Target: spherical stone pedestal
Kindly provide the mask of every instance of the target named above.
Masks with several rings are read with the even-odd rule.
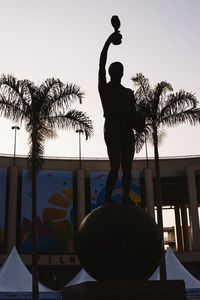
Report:
[[[157,225],[153,219],[141,209],[131,204],[111,203],[111,204],[100,207],[88,214],[81,224],[77,236],[76,248],[78,257],[82,266],[91,276],[97,280],[144,280],[149,278],[153,273],[159,264],[162,251],[162,242],[161,233]]]

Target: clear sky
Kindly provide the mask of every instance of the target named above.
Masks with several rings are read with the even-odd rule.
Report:
[[[123,43],[119,46],[111,46],[108,57],[108,63],[117,60],[122,62],[125,68],[123,85],[133,89],[130,78],[138,72],[142,72],[147,77],[153,85],[161,81],[165,80],[171,83],[175,91],[182,89],[195,93],[200,100],[200,61],[199,57],[200,49],[200,0],[105,0],[72,0],[0,0],[0,28],[1,33],[0,60],[0,73],[11,73],[19,79],[29,79],[38,84],[51,77],[59,78],[64,82],[77,83],[85,93],[84,103],[77,108],[86,112],[94,122],[94,136],[90,141],[86,141],[82,137],[82,155],[86,157],[107,157],[106,149],[103,138],[103,118],[101,105],[97,89],[97,82],[98,62],[101,49],[106,39],[113,31],[110,21],[111,15],[119,15],[121,22],[121,32],[123,36]],[[194,127],[187,125],[165,130],[167,135],[163,143],[160,147],[160,156],[200,155],[200,126]],[[76,133],[65,131],[58,131],[58,138],[45,142],[45,155],[73,157],[78,156],[78,137]],[[1,140],[0,153],[13,154],[14,132],[10,127],[15,124],[0,117],[0,132]],[[21,124],[21,130],[17,132],[17,154],[26,155],[28,151],[27,136]],[[145,157],[144,149],[138,156]],[[150,155],[153,155],[152,147],[149,147]]]

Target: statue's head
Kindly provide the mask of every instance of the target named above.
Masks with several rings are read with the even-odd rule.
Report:
[[[121,79],[123,75],[124,68],[122,64],[119,62],[113,62],[109,67],[108,71],[111,78],[111,80],[121,80]]]

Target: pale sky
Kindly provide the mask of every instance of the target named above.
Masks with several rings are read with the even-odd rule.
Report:
[[[123,36],[123,43],[119,46],[111,45],[108,57],[108,65],[113,61],[119,60],[124,64],[125,70],[122,84],[128,87],[133,88],[130,78],[140,71],[147,77],[153,85],[161,81],[165,80],[171,83],[175,92],[182,89],[192,92],[200,99],[200,61],[199,57],[200,49],[200,0],[109,0],[72,0],[0,0],[0,26],[1,30],[0,63],[0,73],[13,74],[19,79],[29,79],[38,84],[51,77],[59,78],[64,82],[77,83],[85,93],[84,103],[75,107],[84,111],[92,118],[94,125],[94,136],[88,141],[82,140],[82,156],[87,157],[107,157],[103,136],[103,116],[100,100],[97,89],[97,78],[99,55],[105,41],[113,31],[110,21],[112,15],[118,15],[121,21],[121,32]],[[161,156],[174,156],[199,155],[200,151],[199,126],[194,127],[187,125],[170,129],[166,129],[167,135],[159,150]],[[65,131],[58,131],[58,138],[45,142],[45,155],[50,156],[74,157],[78,156],[78,137],[76,133]],[[1,139],[0,153],[13,154],[14,132],[11,128],[14,124],[1,117],[0,135]],[[21,124],[21,130],[17,132],[17,154],[26,155],[28,151],[27,136]],[[144,157],[145,153],[143,149],[138,156]],[[150,155],[153,156],[152,147],[149,147]]]

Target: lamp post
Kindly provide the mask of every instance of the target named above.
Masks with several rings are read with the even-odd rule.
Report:
[[[81,169],[81,135],[84,131],[81,129],[77,129],[76,132],[77,133],[79,134],[79,169]]]
[[[14,126],[10,127],[14,130],[15,130],[14,141],[14,153],[13,162],[13,166],[15,166],[16,154],[16,133],[18,129],[19,131],[20,127],[18,126]]]

